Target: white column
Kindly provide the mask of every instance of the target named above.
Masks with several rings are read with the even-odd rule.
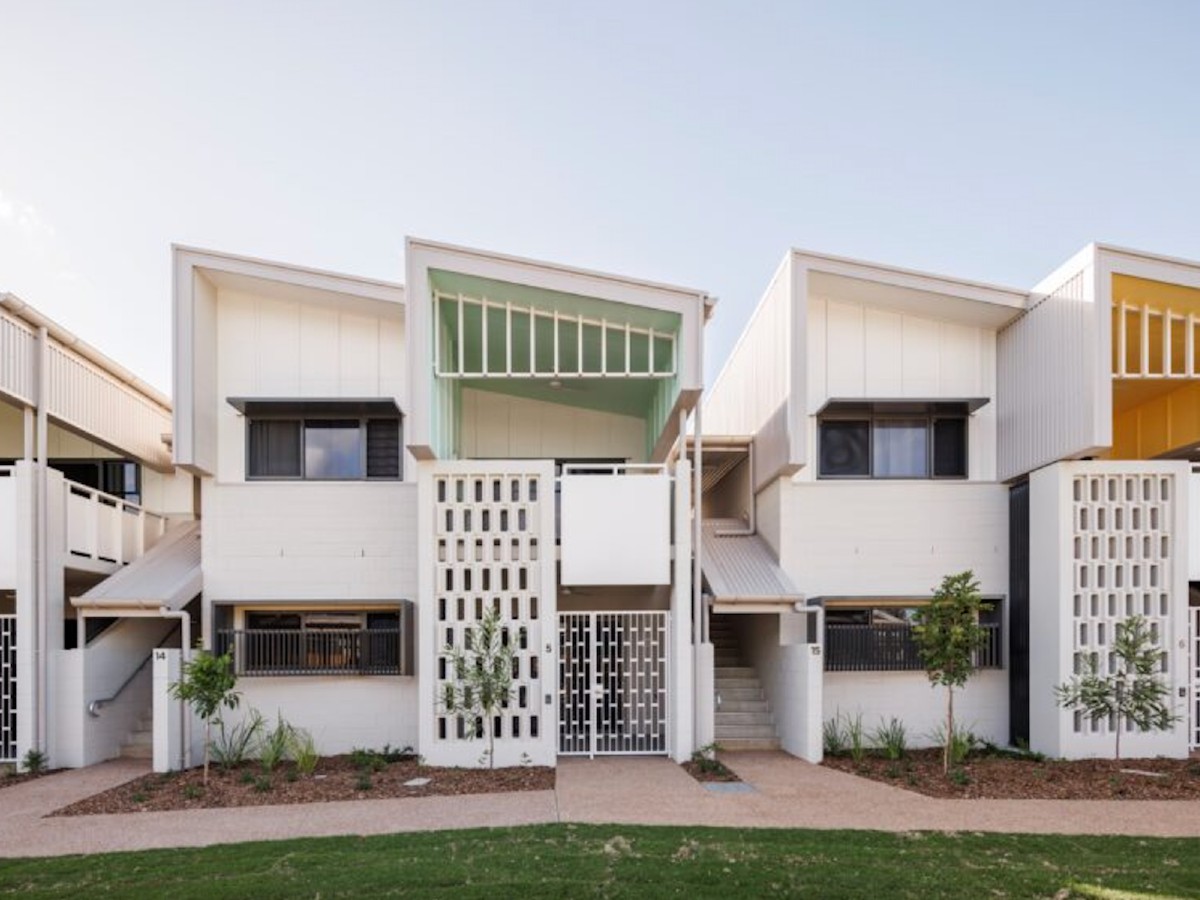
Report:
[[[675,552],[671,615],[671,734],[669,740],[672,758],[680,762],[687,760],[695,748],[695,687],[692,646],[692,573],[690,465],[685,457],[677,462],[675,473]]]

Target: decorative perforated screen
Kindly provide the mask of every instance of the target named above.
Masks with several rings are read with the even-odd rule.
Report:
[[[0,615],[0,762],[16,762],[17,752],[17,619],[15,615]]]

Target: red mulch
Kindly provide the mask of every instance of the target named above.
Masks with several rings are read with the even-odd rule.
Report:
[[[983,754],[971,756],[957,768],[963,775],[956,777],[943,774],[941,749],[909,751],[901,761],[891,761],[871,755],[856,763],[849,756],[825,757],[825,766],[939,798],[1124,800],[1200,800],[1200,760],[1150,759],[1130,759],[1042,760]],[[1137,774],[1131,771],[1156,773],[1154,775]]]
[[[56,811],[53,815],[80,815],[269,805],[517,791],[553,790],[556,777],[553,768],[532,766],[494,769],[467,769],[424,766],[411,759],[383,765],[376,771],[360,770],[348,755],[322,758],[312,776],[298,774],[291,763],[285,763],[266,776],[257,763],[249,763],[227,772],[212,766],[208,786],[203,786],[201,768],[191,769],[183,773],[149,774]],[[416,778],[430,778],[427,785],[406,787],[403,782]]]

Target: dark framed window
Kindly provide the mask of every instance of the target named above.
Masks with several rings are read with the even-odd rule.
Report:
[[[398,417],[298,419],[265,417],[248,420],[247,433],[247,478],[254,480],[328,480],[399,479],[402,475],[401,421]]]
[[[50,467],[59,471],[69,480],[85,486],[119,498],[127,502],[140,505],[141,501],[141,467],[135,462],[128,460],[103,460],[49,459]]]
[[[920,671],[924,669],[913,631],[915,616],[927,601],[915,600],[903,603],[892,601],[872,601],[868,599],[851,603],[840,602],[825,605],[825,637],[824,658],[826,671]],[[1002,602],[995,598],[985,598],[990,608],[981,612],[979,621],[986,633],[986,641],[976,655],[975,664],[977,668],[1003,668]]]
[[[865,414],[861,416],[822,418],[819,423],[819,478],[919,479],[940,478],[966,478],[968,469],[967,440],[967,420],[966,416]]]
[[[389,610],[331,609],[312,611],[246,611],[242,629],[232,629],[232,617],[227,615],[216,632],[218,653],[232,652],[236,673],[248,676],[348,675],[412,675],[413,671],[411,602],[403,601],[398,608]]]

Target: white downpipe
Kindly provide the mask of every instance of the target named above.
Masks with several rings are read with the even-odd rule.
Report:
[[[697,403],[694,413],[693,484],[693,624],[694,643],[698,644],[707,642],[707,623],[703,613],[702,582],[702,404]]]
[[[49,524],[48,483],[49,336],[47,327],[43,323],[38,330],[39,348],[37,398],[37,435],[35,558],[35,596],[32,606],[34,617],[33,629],[34,635],[34,737],[33,746],[40,752],[46,752],[46,660],[48,641],[47,627]]]

